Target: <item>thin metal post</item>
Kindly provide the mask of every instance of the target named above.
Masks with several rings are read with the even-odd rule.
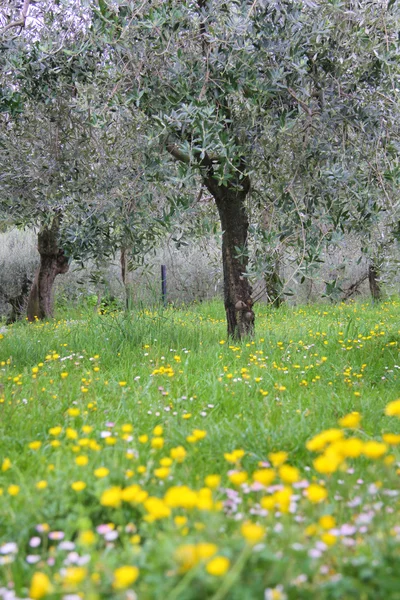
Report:
[[[161,285],[162,301],[164,306],[166,306],[167,302],[167,282],[166,269],[166,265],[161,265]]]

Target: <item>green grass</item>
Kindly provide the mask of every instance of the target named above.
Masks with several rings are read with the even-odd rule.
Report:
[[[139,567],[138,581],[128,585],[141,599],[260,598],[281,598],[400,598],[400,530],[398,526],[399,501],[398,446],[387,447],[382,457],[373,461],[364,451],[358,458],[342,458],[334,474],[318,473],[312,464],[317,455],[308,451],[305,443],[321,431],[338,427],[338,419],[354,411],[362,414],[361,429],[344,433],[366,442],[390,433],[400,434],[400,419],[384,415],[386,405],[400,397],[400,301],[395,298],[379,305],[358,304],[258,310],[256,337],[236,345],[227,340],[223,308],[218,302],[177,310],[145,311],[111,315],[77,314],[47,323],[17,324],[9,328],[0,341],[0,465],[0,489],[0,586],[15,586],[16,596],[26,598],[34,572],[45,574],[42,588],[31,587],[31,597],[61,598],[76,593],[87,599],[131,597],[116,585],[115,569],[125,564]],[[124,488],[137,483],[152,497],[163,498],[168,487],[185,485],[198,492],[209,474],[221,475],[221,483],[213,492],[211,509],[173,507],[169,516],[151,521],[148,504],[123,502],[117,507],[103,506],[102,493],[113,486]],[[246,471],[250,485],[253,472],[274,452],[287,451],[289,464],[298,467],[302,484],[294,483],[291,513],[278,503],[268,512],[259,507],[262,498],[271,497],[279,488],[257,489],[231,483],[229,470]],[[202,542],[216,544],[217,555],[230,559],[228,573],[217,576],[208,572],[210,559],[199,560],[192,545]],[[182,463],[173,462],[166,480],[157,476],[159,464],[176,446],[183,446],[188,454]],[[247,543],[240,526],[249,520],[261,526],[264,535],[254,547]],[[312,482],[320,482],[329,494],[321,503],[310,503],[303,490]],[[332,545],[327,544],[318,518],[327,513],[335,517]],[[163,426],[164,448],[150,447],[156,425]],[[108,540],[95,528],[110,522],[119,536]],[[236,465],[228,462],[223,454],[241,448],[246,454]],[[48,531],[62,531],[69,546],[48,538]],[[82,542],[82,531],[93,531],[97,539],[89,546]],[[93,473],[100,465],[109,468],[109,476],[99,479]],[[88,561],[76,571],[66,570],[73,560]],[[204,438],[194,441],[190,437],[195,429],[207,432]],[[341,535],[340,526],[356,527],[352,535]],[[78,480],[87,485],[80,493],[70,487]],[[76,456],[87,456],[87,464],[79,467],[75,462]],[[41,537],[39,548],[29,546],[31,538]],[[133,425],[133,434],[122,432],[121,425]],[[48,431],[58,425],[63,429],[57,437]],[[77,439],[67,438],[67,427],[76,431]],[[33,440],[42,442],[36,451],[28,446]],[[18,493],[10,496],[10,485],[18,485]],[[3,544],[16,542],[18,553]],[[174,521],[176,516],[188,518],[186,524]],[[35,487],[40,480],[48,484],[43,490]],[[140,435],[149,435],[148,443],[139,442]],[[280,485],[278,468],[274,484]],[[53,584],[46,594],[47,580]],[[114,444],[107,443],[109,433]]]

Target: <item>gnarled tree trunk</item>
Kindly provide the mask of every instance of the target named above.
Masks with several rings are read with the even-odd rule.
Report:
[[[53,285],[57,275],[67,272],[69,268],[68,259],[64,254],[63,250],[59,247],[58,240],[61,216],[57,214],[53,219],[51,227],[46,227],[41,230],[38,235],[38,249],[40,256],[40,263],[35,275],[28,301],[27,312],[28,320],[33,321],[36,319],[42,320],[53,316]]]
[[[377,266],[374,262],[370,262],[368,273],[369,284],[371,295],[374,301],[378,301],[381,300],[382,294],[379,279],[379,270]]]
[[[248,247],[248,229],[249,225],[245,201],[250,188],[250,179],[245,175],[240,182],[226,186],[219,186],[213,176],[204,178],[204,183],[214,198],[217,206],[222,230],[222,253],[224,284],[224,300],[227,322],[227,332],[229,337],[239,339],[254,333],[254,319],[252,292],[252,288],[245,274],[248,261],[247,251]]]

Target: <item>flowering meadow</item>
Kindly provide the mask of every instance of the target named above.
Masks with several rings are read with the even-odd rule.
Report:
[[[223,309],[219,302],[188,308],[105,315],[82,314],[48,323],[15,324],[0,335],[0,599],[160,599],[167,600],[400,599],[400,300],[393,299],[376,306],[361,303],[274,309],[258,307],[256,338],[235,344],[226,339]]]

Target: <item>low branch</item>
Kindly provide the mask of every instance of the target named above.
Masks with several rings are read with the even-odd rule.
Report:
[[[24,0],[24,2],[21,13],[20,18],[10,23],[3,28],[0,32],[4,34],[7,31],[12,28],[19,27],[24,28],[26,23],[27,16],[31,0]]]
[[[303,101],[299,98],[291,88],[287,88],[287,90],[291,97],[294,98],[303,109],[310,117],[314,114],[315,114],[309,106]]]
[[[367,273],[362,276],[354,283],[344,290],[343,300],[346,300],[352,296],[353,294],[358,292],[358,289],[361,284],[368,279],[368,273]]]
[[[190,164],[190,159],[189,155],[180,150],[178,146],[176,144],[172,143],[167,143],[166,146],[167,151],[177,160],[186,164]]]

